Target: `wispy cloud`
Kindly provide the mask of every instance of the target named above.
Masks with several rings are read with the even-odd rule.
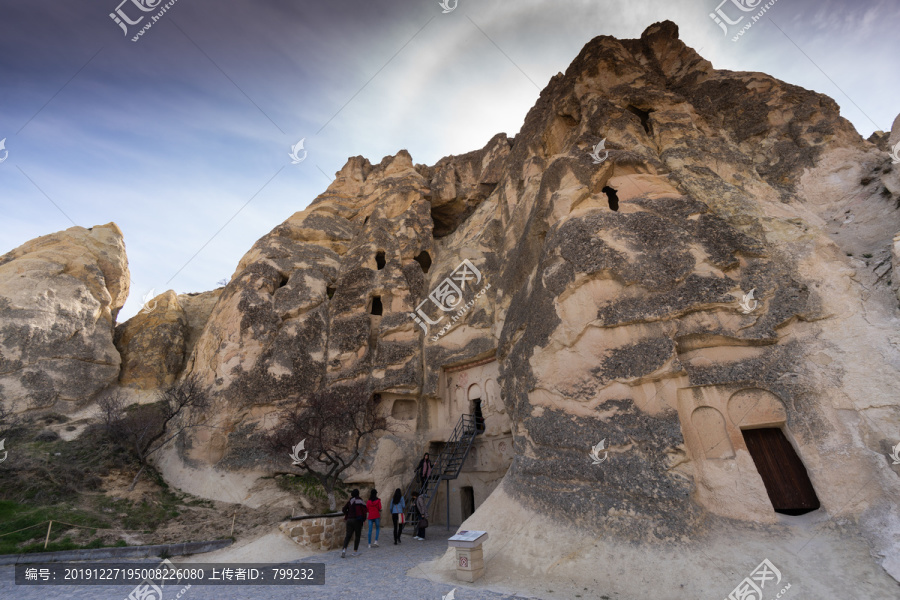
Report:
[[[108,16],[117,2],[76,5],[67,0],[22,3],[0,0],[0,139],[6,136],[10,157],[0,168],[0,254],[36,236],[66,228],[71,224],[21,173],[26,172],[73,220],[84,226],[116,221],[124,231],[135,288],[120,319],[138,312],[141,294],[153,287],[160,293],[171,276],[205,244],[210,242],[169,285],[179,292],[203,291],[230,274],[254,241],[316,197],[349,156],[362,154],[374,162],[405,147],[417,162],[432,163],[442,156],[478,149],[497,132],[515,135],[542,87],[596,35],[636,37],[651,23],[669,18],[679,24],[682,38],[720,68],[761,71],[834,97],[864,136],[874,129],[865,114],[885,128],[893,121],[899,84],[887,77],[900,50],[891,29],[900,8],[884,0],[861,0],[849,6],[834,0],[780,2],[770,14],[830,78],[824,76],[769,22],[754,28],[738,45],[728,41],[708,16],[718,1],[620,0],[577,0],[461,1],[456,11],[443,15],[437,2],[351,0],[339,3],[241,2],[230,0],[180,2],[137,43],[130,42]],[[307,161],[290,166],[289,147],[306,137]],[[843,98],[833,80],[865,111],[864,115]],[[46,103],[46,107],[16,136],[16,131]]]

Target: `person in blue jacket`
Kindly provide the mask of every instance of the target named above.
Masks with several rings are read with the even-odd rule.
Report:
[[[396,545],[402,541],[401,537],[404,524],[401,519],[405,518],[404,516],[406,505],[405,500],[400,489],[398,487],[394,493],[390,505],[391,516],[393,524],[394,538],[394,544]]]

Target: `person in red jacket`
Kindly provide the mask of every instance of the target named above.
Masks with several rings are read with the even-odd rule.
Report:
[[[372,535],[373,523],[376,530],[374,546],[379,547],[378,540],[380,533],[380,525],[382,506],[381,500],[377,496],[377,491],[373,488],[370,493],[370,497],[366,504],[367,506],[369,528],[368,529],[368,547],[371,548],[373,544],[372,539]]]

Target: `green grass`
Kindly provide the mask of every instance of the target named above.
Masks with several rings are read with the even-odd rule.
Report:
[[[64,505],[39,507],[36,508],[10,501],[0,501],[0,554],[9,554],[21,552],[35,552],[44,551],[43,546],[47,531],[47,521],[51,520],[89,527],[86,531],[92,536],[96,533],[96,528],[109,527],[108,523],[95,515]],[[54,522],[47,551],[74,549],[84,547],[100,547],[101,539],[92,540],[86,545],[75,544],[69,537],[61,538],[62,533],[71,529],[69,525]]]
[[[180,515],[179,507],[182,503],[180,496],[168,490],[163,490],[138,502],[134,502],[124,499],[116,499],[105,496],[99,497],[96,501],[98,510],[121,516],[119,522],[122,529],[152,532],[168,521]]]
[[[315,476],[308,474],[303,475],[288,475],[276,477],[275,480],[279,488],[286,491],[298,494],[303,496],[312,502],[316,511],[328,512],[328,507],[327,494],[320,482]],[[347,489],[339,482],[334,491],[336,498],[340,499],[348,495]]]

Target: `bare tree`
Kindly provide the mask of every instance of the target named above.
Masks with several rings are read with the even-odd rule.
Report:
[[[302,461],[299,465],[294,461],[294,466],[315,476],[321,483],[326,492],[330,510],[336,510],[334,490],[341,476],[361,455],[364,443],[377,434],[389,431],[387,420],[381,413],[378,394],[369,394],[363,385],[335,386],[313,393],[298,405],[281,413],[278,425],[265,438],[265,449],[280,461],[289,461],[294,447],[303,440],[304,446]]]
[[[139,463],[140,467],[129,489],[133,489],[147,465],[150,456],[184,431],[200,425],[200,414],[209,404],[208,395],[196,376],[192,375],[160,391],[158,401],[152,404],[127,406],[121,395],[115,394],[99,401],[102,423],[109,438],[124,447]]]

